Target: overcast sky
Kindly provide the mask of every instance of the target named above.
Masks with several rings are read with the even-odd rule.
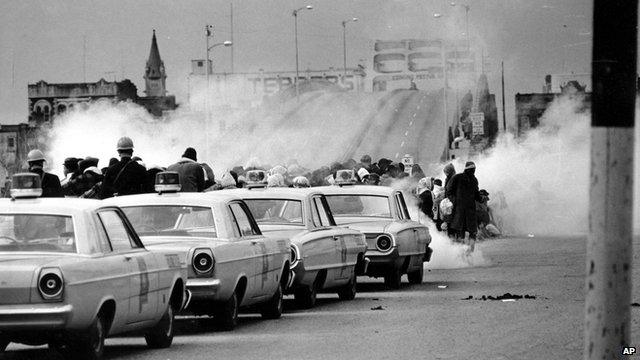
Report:
[[[507,106],[512,109],[515,92],[540,92],[545,73],[589,72],[591,54],[592,0],[460,0],[458,6],[451,6],[451,0],[269,0],[233,0],[234,16],[235,71],[293,70],[295,65],[292,9],[310,4],[314,10],[301,12],[299,18],[300,68],[342,67],[342,20],[358,16],[359,22],[348,24],[349,65],[353,66],[361,59],[371,59],[373,40],[385,39],[463,37],[465,12],[461,4],[468,4],[470,33],[484,44],[485,52],[491,63],[490,90],[499,94],[499,63],[505,61]],[[86,81],[132,79],[142,97],[144,88],[143,72],[149,52],[152,29],[156,30],[160,52],[167,71],[167,89],[181,102],[186,102],[187,76],[190,71],[190,59],[205,57],[204,25],[208,23],[214,25],[216,42],[230,39],[230,0],[21,0],[2,2],[0,14],[0,92],[1,124],[25,122],[27,118],[27,84],[43,80],[50,82],[83,82],[83,44],[86,40]],[[212,51],[215,71],[230,71],[230,49],[220,47]],[[441,13],[442,17],[434,18],[433,13]],[[514,113],[506,113],[510,120]]]

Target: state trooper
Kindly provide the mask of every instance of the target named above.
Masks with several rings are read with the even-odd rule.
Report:
[[[44,172],[43,167],[45,160],[43,152],[37,148],[29,152],[27,156],[27,160],[29,171],[39,175],[41,180],[42,193],[42,197],[64,197],[63,190],[58,176],[50,173]]]
[[[105,198],[122,195],[128,195],[144,193],[146,189],[147,176],[146,169],[136,161],[132,161],[133,148],[134,148],[133,142],[130,138],[125,136],[120,138],[117,143],[117,151],[121,160],[109,167],[106,171],[101,192],[100,198]]]

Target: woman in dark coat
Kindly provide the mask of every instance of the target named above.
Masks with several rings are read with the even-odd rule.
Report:
[[[478,182],[475,176],[475,164],[472,162],[466,162],[464,172],[453,176],[447,185],[446,190],[446,197],[452,201],[453,205],[453,211],[450,227],[457,232],[457,237],[464,237],[465,232],[469,232],[470,239],[475,239],[477,231],[476,201],[480,200]]]

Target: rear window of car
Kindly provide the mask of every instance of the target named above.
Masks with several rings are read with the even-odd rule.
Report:
[[[388,197],[384,196],[368,195],[358,195],[354,194],[348,195],[325,195],[332,213],[334,217],[368,217],[391,218],[391,210],[390,210]]]
[[[0,252],[53,252],[76,253],[76,240],[73,220],[71,216],[41,214],[0,214]]]
[[[189,206],[177,205],[160,205],[158,206],[141,206],[123,207],[122,209],[137,233],[141,236],[161,237],[166,236],[193,237],[208,237],[213,238],[217,236],[216,228],[212,209],[208,207]]]
[[[303,223],[302,212],[302,202],[298,200],[286,199],[244,199],[256,221],[261,224],[285,224],[302,225]]]

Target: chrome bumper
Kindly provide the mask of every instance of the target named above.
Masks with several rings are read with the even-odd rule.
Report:
[[[221,279],[201,278],[192,278],[187,280],[187,289],[191,294],[190,300],[198,298],[212,297],[216,295],[221,285]]]
[[[43,330],[64,328],[73,310],[73,306],[70,304],[63,305],[55,304],[34,304],[32,305],[6,305],[0,306],[0,332],[8,331],[35,330]]]

